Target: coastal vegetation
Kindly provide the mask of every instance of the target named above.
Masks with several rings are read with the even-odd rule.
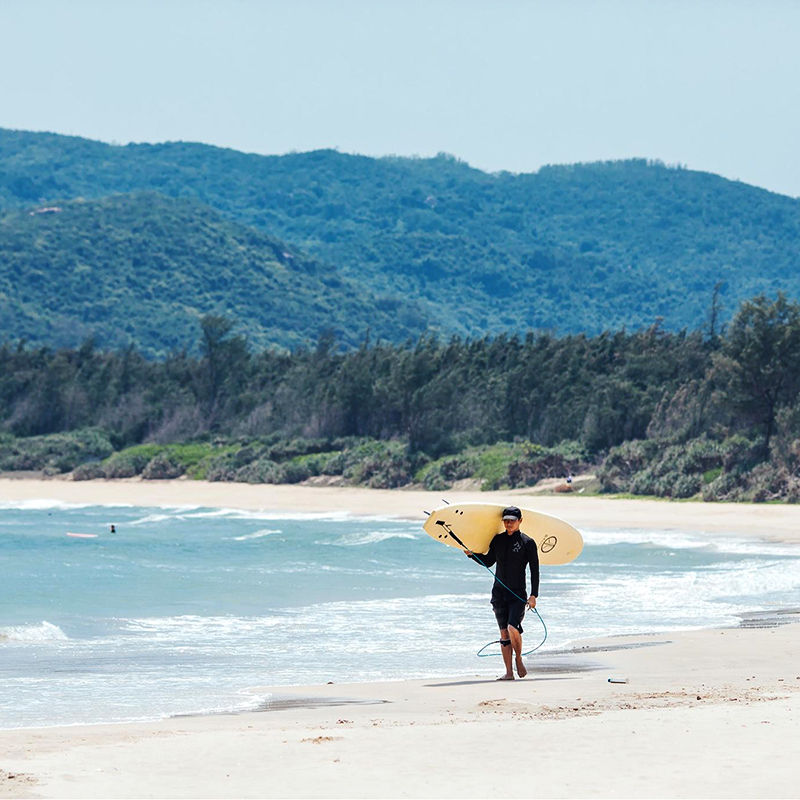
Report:
[[[196,355],[180,350],[161,360],[150,360],[134,347],[104,351],[90,339],[77,348],[53,349],[6,341],[0,348],[0,469],[72,473],[74,480],[102,477],[195,478],[266,483],[329,482],[391,488],[415,485],[442,491],[463,480],[487,489],[527,486],[583,471],[596,472],[599,491],[711,500],[800,500],[800,307],[781,293],[774,297],[757,296],[742,303],[730,325],[721,330],[712,319],[705,330],[674,332],[657,325],[637,331],[608,331],[595,336],[541,334],[442,340],[430,334],[400,345],[364,339],[357,348],[339,347],[330,333],[321,334],[315,347],[252,350],[230,320],[217,316],[203,316]]]

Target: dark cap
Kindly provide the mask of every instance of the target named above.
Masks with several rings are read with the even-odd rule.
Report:
[[[504,508],[502,515],[503,520],[521,519],[522,515],[520,509],[513,506]]]

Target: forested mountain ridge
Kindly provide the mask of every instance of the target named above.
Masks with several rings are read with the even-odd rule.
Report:
[[[277,156],[260,156],[192,143],[114,146],[72,137],[0,130],[0,209],[25,208],[72,198],[145,190],[198,199],[229,218],[288,242],[326,265],[330,263],[390,304],[406,301],[417,305],[424,320],[440,331],[474,335],[532,328],[588,332],[648,325],[661,316],[669,328],[700,327],[706,320],[714,284],[723,280],[722,319],[730,318],[739,300],[759,292],[800,295],[800,201],[706,173],[671,168],[641,160],[544,168],[533,174],[487,174],[445,155],[434,159],[370,158],[325,151]],[[402,325],[395,339],[407,334]]]
[[[200,332],[200,316],[219,312],[237,321],[255,349],[277,344],[288,348],[314,341],[328,329],[340,342],[355,347],[369,329],[376,337],[417,336],[427,328],[427,320],[414,308],[383,302],[329,265],[322,265],[260,232],[226,220],[212,209],[195,201],[147,193],[68,202],[33,212],[11,212],[0,217],[0,329],[7,336],[58,346],[74,346],[90,335],[103,347],[122,347],[134,342],[143,353],[156,358],[195,344]]]

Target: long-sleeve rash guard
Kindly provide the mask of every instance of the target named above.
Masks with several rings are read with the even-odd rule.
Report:
[[[476,557],[470,556],[473,560],[478,560],[489,568],[496,563],[496,581],[502,581],[508,588],[524,597],[526,567],[530,564],[531,580],[531,595],[538,598],[539,584],[539,563],[537,543],[519,530],[512,534],[502,532],[496,535],[491,543],[487,554]]]

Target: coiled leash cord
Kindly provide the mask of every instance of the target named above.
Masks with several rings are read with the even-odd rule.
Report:
[[[527,599],[521,597],[515,592],[505,585],[487,565],[476,555],[472,552],[472,557],[492,575],[498,583],[527,605],[528,603]],[[520,653],[520,656],[528,656],[542,647],[547,639],[548,633],[546,625],[538,610],[534,607],[532,610],[540,620],[543,628],[544,635],[542,640],[537,646],[526,652]],[[484,653],[483,651],[495,644],[501,643],[501,640],[495,640],[484,645],[476,654],[479,657],[486,657],[501,656],[503,653]],[[444,528],[449,536],[453,538],[463,549],[466,554],[468,549],[452,530],[450,526],[443,522],[439,522]]]
[[[540,620],[544,633],[544,637],[538,645],[530,650],[520,653],[520,656],[528,656],[542,647],[546,641],[548,634],[546,624],[537,609],[533,606],[532,610]],[[499,583],[516,597],[527,605],[528,601],[520,596],[504,584],[492,571],[488,566],[484,564],[480,558],[473,553],[473,556],[495,579]],[[484,653],[483,651],[492,645],[500,643],[502,640],[495,640],[484,645],[476,654],[479,657],[484,657],[501,656],[503,653]]]

